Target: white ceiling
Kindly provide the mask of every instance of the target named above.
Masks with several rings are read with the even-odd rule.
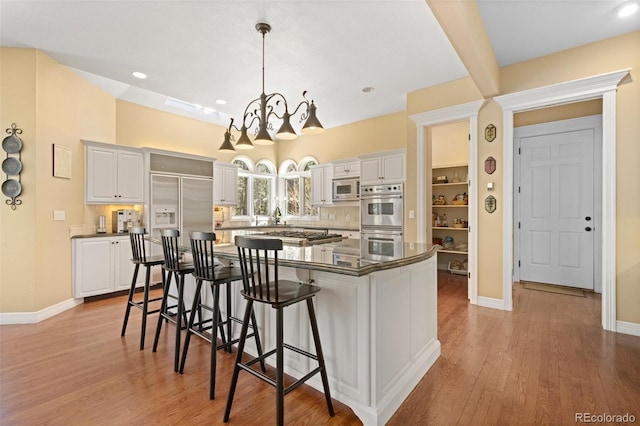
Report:
[[[266,36],[265,93],[281,92],[295,108],[304,89],[318,106],[318,117],[328,128],[402,110],[406,107],[406,93],[467,76],[466,71],[424,0],[346,0],[178,1],[174,0],[16,1],[0,0],[0,46],[37,48],[79,73],[117,98],[227,126],[230,116],[239,120],[248,102],[260,95],[261,87],[262,41],[254,27],[257,22],[268,22],[274,29]],[[563,0],[549,1],[527,0],[477,0],[500,66],[506,65],[639,29],[640,16],[624,21],[614,20],[613,9],[625,0]],[[168,97],[216,109],[216,113],[206,114],[164,105]],[[139,81],[130,74],[140,70],[150,77]],[[215,99],[226,99],[227,105],[216,105]],[[368,85],[375,89],[369,93],[361,92]]]

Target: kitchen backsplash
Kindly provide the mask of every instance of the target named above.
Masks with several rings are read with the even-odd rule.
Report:
[[[83,235],[89,235],[96,234],[99,223],[99,219],[100,215],[104,215],[106,220],[106,229],[107,233],[112,233],[112,212],[116,210],[125,209],[134,209],[141,212],[141,218],[143,217],[142,212],[142,206],[138,205],[111,205],[89,204],[85,204],[84,215],[84,222],[81,224],[74,224],[70,225],[70,236]]]
[[[328,206],[319,208],[319,220],[305,220],[285,218],[281,218],[281,224],[296,225],[320,226],[329,228],[334,227],[342,228],[359,229],[360,225],[360,206]],[[246,226],[255,225],[255,220],[253,223],[246,221],[230,220],[230,207],[217,207],[214,213],[214,219],[216,224],[216,228],[228,226]],[[258,224],[264,225],[273,223],[273,218],[266,216],[258,216]]]

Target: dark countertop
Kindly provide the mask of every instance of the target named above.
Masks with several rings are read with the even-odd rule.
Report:
[[[328,230],[353,231],[358,232],[361,230],[358,228],[339,226],[330,226],[308,225],[289,224],[285,225],[281,224],[276,225],[272,224],[270,225],[265,225],[249,226],[245,225],[239,226],[231,226],[217,227],[214,231],[252,230],[256,230],[263,231],[266,229],[298,229],[321,230]]]
[[[127,237],[130,235],[126,232],[122,233],[115,233],[111,232],[113,233],[92,234],[88,234],[76,235],[69,237],[72,239],[90,238],[94,238],[99,237],[97,238],[106,237]]]
[[[335,273],[340,275],[359,276],[367,275],[377,271],[396,268],[420,262],[430,258],[437,252],[437,247],[430,244],[404,243],[403,254],[395,258],[383,261],[374,261],[362,259],[354,259],[354,265],[335,264],[332,256],[322,255],[322,250],[338,251],[342,250],[359,253],[361,240],[347,239],[337,243],[316,244],[309,246],[293,246],[285,245],[279,257],[279,264],[282,266]],[[233,261],[238,259],[237,248],[232,244],[220,244],[215,247],[215,256],[219,258]],[[184,252],[189,253],[191,249],[185,247]]]

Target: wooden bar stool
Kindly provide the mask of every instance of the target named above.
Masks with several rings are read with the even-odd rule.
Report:
[[[145,228],[141,227],[134,227],[129,229],[129,233],[132,251],[132,261],[135,265],[131,286],[129,292],[128,300],[121,333],[121,336],[125,336],[127,326],[130,313],[132,306],[142,310],[142,319],[140,343],[140,350],[144,349],[147,319],[147,316],[159,312],[160,309],[149,310],[149,303],[162,300],[162,296],[160,296],[149,300],[151,268],[157,265],[164,265],[164,256],[147,256],[144,239],[145,232]],[[136,284],[140,266],[144,266],[146,269],[145,281],[143,287],[143,299],[139,301],[134,300],[134,296]],[[163,289],[164,287],[164,270],[163,272]]]
[[[242,281],[242,270],[238,267],[216,264],[214,260],[214,246],[216,238],[215,232],[191,232],[191,245],[194,264],[194,270],[193,274],[196,281],[196,291],[192,306],[186,334],[180,367],[180,373],[184,372],[185,363],[192,333],[198,335],[211,343],[210,378],[210,399],[215,399],[216,355],[217,349],[224,348],[227,352],[231,352],[231,346],[240,340],[232,338],[232,322],[242,323],[241,320],[231,315],[231,282]],[[204,281],[208,282],[213,299],[213,306],[208,306],[202,302],[201,289]],[[256,324],[255,315],[251,313],[251,326],[254,332],[246,337],[255,337],[256,345],[259,355],[263,353]],[[226,307],[227,319],[223,321],[220,309],[220,289],[221,285],[226,285]],[[202,316],[203,310],[212,313],[211,319],[206,319]],[[220,331],[222,344],[217,344],[218,327]],[[195,320],[197,312],[199,317],[196,324]],[[224,328],[225,324],[227,327],[226,338]],[[204,332],[210,331],[210,335]]]
[[[282,250],[282,240],[274,239],[251,238],[250,236],[236,236],[235,241],[238,251],[243,278],[243,288],[240,292],[247,302],[243,322],[229,394],[224,416],[224,422],[228,422],[240,369],[244,370],[276,387],[276,416],[278,425],[284,425],[284,396],[316,374],[320,372],[329,415],[334,415],[325,365],[312,298],[320,291],[319,287],[292,281],[278,280],[278,251]],[[241,362],[254,302],[269,304],[276,312],[276,348],[246,362]],[[316,351],[316,355],[284,343],[283,318],[284,308],[302,301],[306,301]],[[318,361],[318,367],[287,387],[284,387],[284,348]],[[276,380],[251,367],[255,362],[261,361],[276,353]],[[270,266],[273,272],[273,279],[270,279]]]
[[[165,229],[161,231],[165,268],[167,273],[165,289],[162,302],[154,343],[153,352],[156,352],[161,331],[163,319],[176,323],[175,349],[174,362],[174,371],[178,371],[179,367],[181,340],[181,329],[187,325],[186,315],[189,311],[185,309],[184,298],[184,287],[185,275],[192,274],[194,270],[193,263],[186,263],[181,260],[181,255],[179,247],[179,230],[175,229]],[[176,309],[177,311],[174,319],[167,304],[172,276],[176,280],[178,292]]]

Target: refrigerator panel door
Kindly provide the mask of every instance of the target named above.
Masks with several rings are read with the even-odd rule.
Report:
[[[213,181],[210,179],[203,179],[187,177],[182,177],[182,200],[181,209],[182,211],[181,244],[186,245],[190,245],[190,232],[197,231],[213,232],[213,224],[214,220],[213,213]]]
[[[157,175],[151,174],[151,193],[150,212],[149,216],[150,220],[149,232],[152,237],[161,239],[161,230],[167,228],[179,229],[180,219],[180,178],[176,176]],[[158,254],[162,254],[161,246]]]

